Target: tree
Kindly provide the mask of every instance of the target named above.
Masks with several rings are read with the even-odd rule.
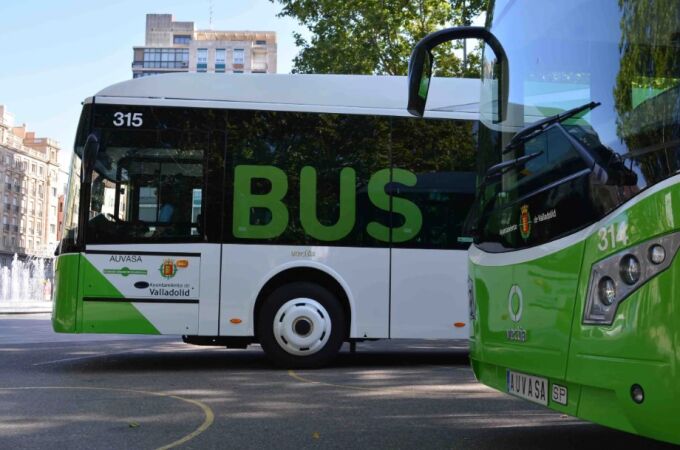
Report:
[[[295,58],[293,73],[326,73],[406,75],[409,55],[414,45],[428,33],[453,25],[469,25],[485,6],[488,0],[350,0],[346,1],[328,0],[269,0],[282,6],[279,16],[287,16],[297,19],[300,24],[308,28],[312,35],[308,42],[299,32],[294,34],[296,44],[301,50]],[[451,43],[436,48],[437,67],[436,74],[447,76],[479,76],[479,53],[469,55],[464,51],[465,64],[452,50]],[[463,48],[460,42],[457,48]]]

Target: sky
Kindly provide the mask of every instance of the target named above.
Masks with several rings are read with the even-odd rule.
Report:
[[[82,101],[109,85],[132,78],[131,65],[134,45],[145,45],[145,14],[150,13],[171,13],[180,21],[193,21],[197,29],[209,29],[210,0],[0,0],[0,41],[3,45],[0,61],[0,102],[14,116],[16,125],[24,123],[40,137],[49,137],[57,140],[61,146],[60,162],[63,168],[68,167]],[[275,17],[282,7],[267,0],[213,0],[212,28],[216,30],[263,30],[277,32],[278,73],[289,73],[297,51],[292,35],[293,31],[306,32],[294,19]]]

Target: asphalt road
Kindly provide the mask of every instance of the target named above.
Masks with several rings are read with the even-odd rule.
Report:
[[[109,449],[197,448],[276,449],[325,448],[447,449],[458,448],[501,449],[670,448],[659,443],[574,419],[488,389],[475,381],[463,349],[454,342],[414,341],[384,341],[360,344],[355,355],[344,349],[333,367],[311,371],[285,371],[272,369],[257,345],[244,350],[189,346],[169,337],[135,337],[52,334],[48,315],[0,316],[0,449],[30,448]]]

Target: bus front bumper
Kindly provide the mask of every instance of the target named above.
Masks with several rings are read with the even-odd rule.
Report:
[[[547,407],[556,411],[612,428],[671,443],[680,444],[680,415],[677,408],[680,403],[677,382],[673,384],[672,369],[670,363],[584,355],[581,359],[578,372],[569,380],[565,380],[546,377],[549,383]],[[476,377],[482,383],[503,392],[508,393],[508,372],[515,369],[487,363],[471,358],[472,367]],[[555,387],[566,389],[566,405],[561,405],[552,396]],[[638,385],[643,391],[642,401],[636,401],[632,396],[641,392],[633,387]],[[541,373],[529,373],[523,369],[515,371],[542,378]],[[602,377],[591,375],[609,373],[606,384]],[[588,375],[591,381],[584,381]]]

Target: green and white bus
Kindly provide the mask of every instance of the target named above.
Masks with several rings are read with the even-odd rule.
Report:
[[[126,333],[182,335],[187,343],[241,347],[257,341],[277,364],[287,366],[318,366],[331,360],[343,342],[387,338],[467,339],[466,253],[470,240],[459,232],[474,197],[474,138],[478,115],[479,80],[436,80],[433,88],[442,92],[462,88],[457,101],[433,105],[426,121],[416,120],[405,111],[407,77],[284,75],[173,74],[132,80],[108,87],[85,101],[76,139],[65,210],[65,231],[57,259],[53,329],[68,333]]]
[[[680,444],[680,261],[675,261],[680,242],[680,2],[673,0],[569,0],[491,0],[486,27],[443,30],[423,39],[413,51],[410,68],[409,110],[420,115],[426,99],[432,47],[451,39],[474,38],[483,39],[477,193],[466,227],[474,240],[469,252],[471,337],[471,363],[480,382],[558,411],[632,433]]]

